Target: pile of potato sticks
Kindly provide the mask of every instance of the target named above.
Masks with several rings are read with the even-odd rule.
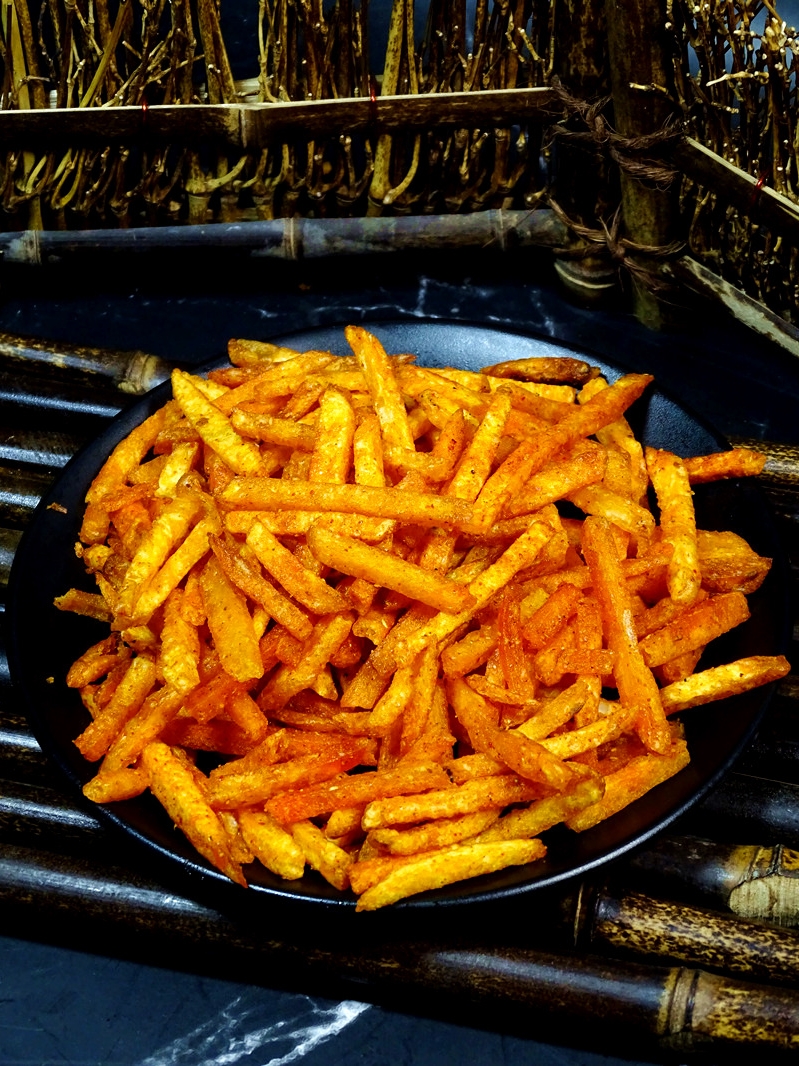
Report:
[[[561,822],[579,833],[610,816],[686,766],[689,755],[676,712],[770,682],[789,671],[783,656],[757,656],[694,673],[706,644],[748,618],[747,594],[759,587],[771,565],[736,534],[696,529],[692,484],[759,473],[765,457],[742,448],[687,460],[638,443],[624,414],[652,381],[649,375],[627,374],[611,384],[578,358],[537,358],[498,364],[481,372],[418,367],[410,355],[389,355],[371,332],[353,325],[345,329],[350,357],[237,340],[229,342],[230,365],[204,377],[174,370],[172,398],[117,445],[89,487],[77,550],[99,591],[68,590],[55,605],[110,622],[110,633],[72,664],[66,684],[78,690],[91,720],[74,743],[99,768],[84,793],[101,804],[131,798],[149,789],[202,856],[236,882],[248,884],[242,868],[256,861],[290,882],[311,867],[337,888],[356,893],[358,910],[372,910],[426,890],[543,858],[542,833]]]

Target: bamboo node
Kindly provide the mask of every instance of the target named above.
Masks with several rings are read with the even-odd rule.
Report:
[[[693,1005],[700,971],[679,967],[669,973],[669,995],[664,998],[657,1022],[657,1034],[672,1038],[678,1037],[690,1028]]]

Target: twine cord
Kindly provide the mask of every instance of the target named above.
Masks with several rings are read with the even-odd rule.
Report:
[[[679,171],[658,156],[672,147],[683,135],[680,129],[673,123],[650,133],[633,137],[624,137],[615,131],[604,115],[604,111],[612,98],[608,96],[589,102],[573,96],[556,77],[551,85],[568,116],[580,120],[586,128],[582,130],[571,129],[561,123],[549,128],[549,141],[558,140],[591,146],[610,157],[620,168],[637,180],[653,184],[659,188],[668,188],[679,175]]]
[[[620,272],[625,271],[642,285],[654,292],[664,293],[674,290],[675,284],[654,267],[685,253],[685,242],[677,241],[662,246],[637,243],[621,235],[622,218],[621,207],[617,208],[610,221],[600,220],[600,228],[593,228],[571,219],[557,202],[550,197],[548,201],[550,207],[567,228],[581,239],[582,243],[557,249],[556,254],[565,259],[581,259],[597,254],[599,245]]]

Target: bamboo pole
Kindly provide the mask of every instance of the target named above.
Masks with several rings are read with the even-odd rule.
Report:
[[[760,918],[782,925],[793,927],[799,926],[799,852],[780,844],[770,848],[757,848],[751,864],[751,874],[731,891],[729,904],[734,914],[755,918]]]
[[[4,526],[22,530],[29,522],[33,512],[41,497],[53,483],[53,475],[39,468],[22,469],[0,462],[0,521]]]
[[[0,528],[0,588],[4,588],[7,586],[14,557],[21,538],[21,531],[17,530]]]
[[[80,382],[72,383],[37,378],[33,375],[21,374],[13,369],[6,370],[0,369],[0,404],[13,404],[18,413],[23,410],[56,419],[71,418],[77,420],[91,418],[107,420],[115,416],[125,404],[122,394],[114,388],[88,390]]]
[[[108,843],[103,827],[90,810],[67,802],[59,791],[48,784],[28,781],[13,781],[5,784],[0,799],[0,840],[29,846],[35,840],[38,846],[59,849],[68,848],[71,854],[86,855]],[[4,755],[8,753],[9,744],[5,744]]]
[[[764,920],[793,928],[799,925],[799,852],[784,845],[734,844],[684,835],[662,837],[633,856],[625,866],[625,879],[643,892],[679,902],[697,903],[719,910],[727,910],[744,918]]]
[[[329,219],[299,218],[268,219],[240,224],[217,223],[203,226],[142,227],[117,230],[28,231],[20,233],[0,233],[0,248],[5,264],[43,265],[77,253],[171,253],[209,249],[217,253],[238,249],[257,258],[272,258],[298,261],[332,256],[382,254],[398,251],[444,252],[472,248],[501,251],[522,247],[559,248],[568,242],[568,230],[553,212],[543,207],[533,210],[488,210],[465,215],[439,215]]]
[[[758,841],[767,846],[779,843],[793,849],[799,849],[799,785],[751,775],[732,773],[722,780],[699,807],[693,809],[684,824],[686,830],[694,834],[732,843],[743,841]]]
[[[9,691],[9,698],[5,699],[0,724],[0,771],[4,780],[15,781],[23,781],[29,784],[38,784],[47,781],[52,785],[55,774],[55,769],[51,762],[44,754],[30,731],[27,721],[14,691]],[[5,675],[2,680],[8,683],[7,664],[3,661],[0,665],[6,667]],[[6,537],[10,532],[18,535],[18,531],[5,531]]]
[[[736,764],[737,772],[799,784],[799,716],[795,713],[799,696],[799,676],[792,672],[778,683],[777,690],[755,735]],[[796,447],[789,452],[786,448],[786,465],[796,470],[799,463],[799,456]],[[791,520],[795,521],[798,503],[796,491],[792,488],[792,501]],[[792,562],[795,575],[798,562],[795,558]],[[766,452],[773,452],[773,446],[767,445]],[[752,446],[750,441],[740,446]],[[767,466],[773,461],[769,459]]]
[[[9,419],[4,418],[0,426],[0,460],[15,463],[23,463],[55,469],[63,467],[78,450],[91,439],[90,435],[35,427],[29,425],[9,425]]]
[[[777,442],[757,441],[741,438],[730,438],[730,443],[736,446],[758,448],[767,454],[768,459],[758,479],[776,510],[794,520],[799,510],[796,487],[799,483],[799,459],[793,446]],[[782,686],[785,686],[789,679],[785,679]]]
[[[0,895],[6,920],[13,919],[18,936],[35,914],[39,929],[61,930],[61,942],[74,933],[84,947],[99,938],[105,951],[138,945],[150,959],[168,957],[174,967],[212,967],[215,974],[287,986],[299,981],[306,990],[326,985],[329,995],[346,993],[377,1002],[405,1002],[437,1013],[468,1009],[473,1023],[500,1019],[504,1029],[529,1037],[560,1040],[586,1026],[593,1041],[614,1037],[629,1047],[690,1050],[750,1047],[770,1051],[792,1048],[799,1025],[799,997],[793,990],[750,983],[692,968],[633,962],[527,948],[471,946],[414,936],[381,937],[373,923],[359,932],[341,918],[342,935],[320,936],[315,922],[280,921],[273,929],[288,925],[293,935],[259,934],[258,923],[243,911],[236,922],[218,910],[174,892],[165,893],[160,883],[90,856],[63,856],[7,844],[0,850]]]
[[[692,138],[686,137],[677,142],[673,150],[673,160],[685,174],[701,186],[707,187],[756,223],[769,227],[777,234],[794,244],[799,244],[799,204],[784,194],[771,188]]]
[[[762,303],[731,284],[690,256],[684,256],[669,265],[669,270],[683,285],[699,294],[720,304],[739,321],[754,332],[785,349],[795,356],[799,356],[799,328],[780,317]]]
[[[700,903],[720,910],[729,909],[731,895],[739,886],[752,879],[762,867],[761,857],[768,849],[758,845],[731,844],[685,834],[661,837],[633,855],[627,862],[635,885],[642,891],[653,892],[657,888],[661,896],[678,901]]]
[[[615,131],[624,138],[635,138],[661,131],[672,114],[672,107],[665,91],[668,86],[668,66],[664,38],[665,11],[661,0],[606,0],[605,13],[608,31],[608,54],[610,63]],[[624,235],[637,246],[666,247],[674,241],[676,212],[675,190],[660,188],[631,176],[622,169],[620,173]],[[642,322],[652,328],[659,328],[665,323],[663,307],[656,294],[633,275],[634,312]],[[636,259],[638,266],[654,275],[660,270],[657,261],[639,255]]]
[[[109,384],[130,395],[142,395],[168,378],[172,368],[170,364],[156,356],[138,351],[125,351],[77,345],[62,341],[55,342],[0,332],[0,366],[35,372],[46,368],[47,376],[77,383],[84,381],[88,384]]]

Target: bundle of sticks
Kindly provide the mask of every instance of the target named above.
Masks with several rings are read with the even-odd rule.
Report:
[[[474,922],[433,912],[395,912],[360,929],[345,917],[324,924],[291,911],[267,933],[240,902],[234,918],[220,901],[172,880],[173,873],[128,850],[84,802],[68,790],[33,738],[3,654],[0,677],[5,692],[0,711],[0,889],[7,932],[254,981],[269,981],[340,996],[345,994],[448,1018],[462,1017],[464,999],[473,1005],[472,1022],[557,1042],[577,1040],[575,1022],[590,1021],[590,1035],[645,1054],[759,1047],[789,1051],[799,1026],[799,734],[796,711],[799,689],[794,674],[782,680],[757,736],[722,784],[668,831],[632,855],[586,878],[536,895],[533,922],[529,899],[505,903],[484,922],[479,904]],[[70,456],[117,413],[170,374],[170,363],[145,353],[86,349],[0,335],[0,579],[4,592],[14,551],[38,501]],[[757,441],[770,457],[760,478],[781,523],[793,567],[799,557],[795,522],[799,507],[799,451]]]
[[[430,121],[426,132],[351,134],[309,132],[300,124],[270,144],[208,145],[215,119],[202,116],[202,108],[218,109],[236,122],[236,108],[251,102],[278,106],[296,101],[363,101],[393,95],[441,94],[542,85],[548,63],[551,15],[547,3],[479,5],[470,22],[464,0],[432,0],[424,43],[415,45],[413,4],[405,0],[393,4],[384,56],[371,66],[368,3],[344,0],[332,5],[274,0],[261,4],[249,30],[251,46],[241,61],[243,79],[235,80],[217,5],[202,0],[175,9],[159,0],[131,0],[114,11],[102,0],[89,18],[77,8],[41,10],[23,0],[17,3],[0,40],[0,112],[36,112],[35,122],[50,127],[45,145],[4,148],[0,162],[0,202],[9,218],[32,229],[246,220],[282,216],[378,213],[391,204],[402,210],[452,211],[497,206],[537,191],[538,134],[512,130],[486,113],[455,133],[443,133]],[[160,123],[155,111],[166,106],[173,109],[169,140],[150,138]],[[99,119],[99,139],[87,145],[81,135],[85,115]],[[128,110],[136,121],[118,143],[118,119]],[[71,127],[65,139],[57,134],[64,116]]]

